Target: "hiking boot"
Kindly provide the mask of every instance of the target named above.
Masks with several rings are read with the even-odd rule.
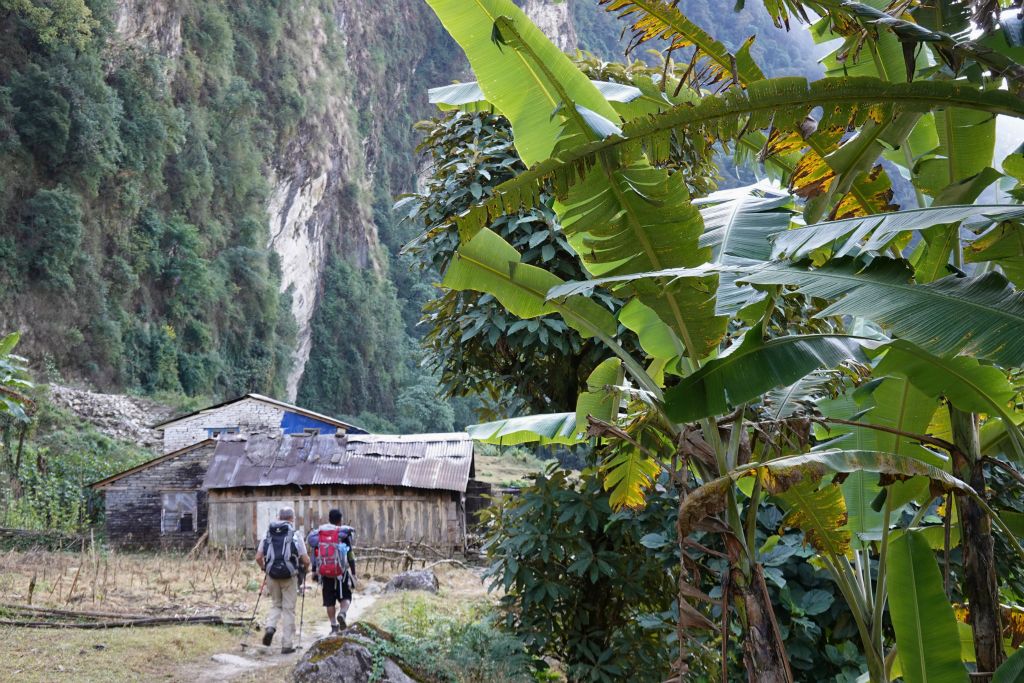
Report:
[[[294,647],[283,647],[280,654],[285,655],[290,654],[296,652],[296,648]]]
[[[344,615],[340,615],[338,618],[338,623],[337,627],[339,632],[347,628],[347,623]]]
[[[337,623],[333,623],[330,627],[330,634],[333,635],[339,633],[340,629],[338,624]]]
[[[270,646],[274,635],[277,630],[273,627],[269,627],[265,629],[263,637],[262,642],[264,646]]]

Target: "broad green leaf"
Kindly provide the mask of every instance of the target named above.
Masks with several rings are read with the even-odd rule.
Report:
[[[774,236],[773,258],[803,258],[810,255],[812,251],[831,245],[834,256],[842,256],[869,251],[878,251],[902,233],[921,230],[942,224],[957,223],[969,218],[982,218],[984,222],[992,223],[1004,220],[1024,218],[1024,207],[991,204],[987,205],[971,205],[943,206],[908,210],[820,223],[779,233]]]
[[[540,163],[496,188],[493,197],[457,218],[460,229],[471,233],[487,223],[491,218],[522,207],[533,207],[539,200],[538,186],[551,181],[560,197],[581,173],[593,174],[593,161],[627,156],[642,147],[652,163],[667,159],[669,134],[704,137],[729,143],[746,131],[760,131],[772,127],[782,133],[798,132],[800,124],[815,107],[825,107],[824,118],[818,123],[821,129],[861,124],[882,105],[890,105],[893,111],[929,112],[934,108],[951,106],[1023,118],[1024,100],[1004,91],[982,91],[963,82],[929,81],[895,84],[871,78],[824,79],[810,83],[800,78],[781,78],[755,82],[746,90],[733,89],[722,95],[706,95],[696,104],[683,104],[657,114],[628,121],[622,127],[622,135],[578,145]]]
[[[614,389],[609,390],[608,387],[620,387],[623,380],[621,359],[609,358],[602,362],[592,371],[587,380],[587,390],[580,393],[577,399],[576,419],[577,431],[584,431],[587,424],[587,417],[592,416],[607,422],[613,422],[618,415],[620,399],[619,392]]]
[[[576,413],[553,413],[512,418],[467,426],[467,433],[476,441],[501,445],[513,445],[538,442],[542,444],[553,443],[570,444],[582,442],[576,435]]]
[[[720,357],[709,361],[702,367],[666,392],[666,412],[675,421],[684,422],[727,413],[733,407],[755,399],[774,387],[789,384],[817,369],[833,368],[846,361],[862,357],[858,341],[868,341],[844,335],[798,335],[763,341],[760,325],[747,332],[741,343],[732,347]]]
[[[697,266],[710,258],[711,250],[697,245],[704,228],[700,214],[690,202],[680,174],[671,175],[640,160],[621,168],[609,168],[603,173],[593,172],[569,189],[566,200],[556,206],[565,232],[588,270],[597,277],[657,270],[667,267]],[[706,275],[700,278],[678,279],[664,286],[642,282],[633,287],[638,298],[667,324],[691,356],[699,359],[715,348],[725,331],[727,318],[715,315],[716,276]]]
[[[435,0],[431,4],[469,58],[484,94],[512,123],[517,150],[527,166],[550,155],[559,139],[563,146],[595,142],[618,129],[619,118],[598,89],[507,0],[483,0],[471,3]],[[564,232],[590,272],[599,275],[697,265],[708,257],[696,244],[704,228],[698,212],[690,203],[681,175],[653,167],[640,155],[633,155],[623,166],[606,158],[599,159],[600,170],[579,181],[565,184],[557,210]],[[643,287],[637,292],[643,302],[660,316],[682,341],[692,357],[699,358],[711,351],[725,332],[726,319],[714,317],[714,275],[692,283],[677,283],[667,288]],[[472,226],[459,222],[463,240],[481,228],[482,222]]]
[[[1020,683],[1024,678],[1024,647],[1015,652],[997,669],[991,683]]]
[[[862,316],[891,329],[894,335],[915,343],[932,353],[945,356],[963,352],[992,360],[1006,367],[1024,366],[1024,336],[1019,331],[1024,328],[1024,296],[1012,287],[1003,275],[992,271],[978,277],[951,276],[925,285],[914,284],[906,262],[878,257],[865,266],[861,261],[845,258],[834,260],[815,270],[804,264],[771,263],[740,279],[743,283],[793,285],[801,292],[834,301],[820,316],[841,315]]]
[[[841,485],[847,513],[846,529],[859,539],[881,532],[883,520],[883,514],[873,509],[871,504],[878,494],[880,489],[877,476],[863,471],[851,473]]]
[[[609,311],[590,299],[579,297],[571,297],[558,302],[546,300],[547,291],[561,283],[558,277],[541,268],[521,263],[519,253],[493,231],[482,230],[471,240],[461,244],[444,275],[443,285],[454,290],[473,290],[491,294],[512,313],[522,318],[533,318],[552,313],[560,313],[568,324],[585,336],[603,335],[614,336],[618,326]]]
[[[935,112],[936,128],[939,139],[939,146],[935,151],[935,156],[919,162],[915,169],[914,182],[920,189],[933,196],[939,195],[946,187],[977,175],[992,164],[995,140],[995,117],[982,111],[951,108]]]
[[[991,262],[997,264],[1010,281],[1018,288],[1024,286],[1024,230],[1018,223],[1004,223],[993,228],[966,246],[964,260],[969,263],[980,263]]]
[[[463,49],[477,78],[482,93],[512,124],[516,147],[522,160],[529,166],[550,156],[565,124],[559,117],[550,114],[558,108],[569,104],[560,93],[566,93],[573,104],[582,106],[611,121],[618,122],[618,115],[603,96],[566,56],[543,35],[511,0],[427,0],[449,33]],[[545,70],[538,69],[521,51],[503,42],[500,32],[495,32],[496,23],[503,17],[544,64]]]
[[[628,329],[636,333],[642,348],[651,357],[667,361],[685,355],[685,349],[681,342],[672,330],[657,314],[654,310],[644,304],[638,299],[631,299],[620,309],[618,317],[620,323]]]
[[[748,264],[752,263],[771,259],[770,235],[787,230],[793,213],[784,207],[793,200],[790,196],[767,187],[749,186],[714,193],[693,203],[699,206],[704,223],[704,231],[698,243],[700,247],[711,247],[713,262],[723,264]],[[716,314],[733,316],[742,308],[762,298],[763,294],[750,287],[736,284],[737,274],[724,272],[719,275],[719,283],[716,300]]]
[[[20,333],[14,332],[8,334],[1,339],[0,340],[0,356],[5,356],[11,353],[16,346],[20,339]]]
[[[907,533],[911,533],[919,536],[923,538],[931,549],[937,551],[943,550],[945,546],[945,524],[920,527],[916,527],[908,529],[893,529],[890,533],[890,541]],[[960,542],[960,525],[955,523],[950,525],[950,548],[956,548]]]
[[[904,679],[908,683],[966,683],[968,679],[966,670],[960,658],[960,640],[954,614],[943,589],[942,578],[933,553],[924,538],[910,532],[890,541],[887,558],[887,590],[889,609],[896,636],[896,645]]]
[[[1017,426],[1017,422],[1006,407],[1016,392],[1002,371],[995,367],[983,365],[971,357],[940,358],[927,353],[915,345],[900,339],[889,344],[885,359],[882,364],[889,372],[902,375],[927,395],[931,397],[943,396],[962,411],[989,413],[999,416],[1008,430],[1018,461],[1024,461],[1024,438]]]

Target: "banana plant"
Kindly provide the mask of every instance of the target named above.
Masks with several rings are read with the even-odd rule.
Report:
[[[731,562],[724,581],[744,631],[744,662],[750,681],[793,680],[751,535],[758,505],[770,495],[792,511],[790,520],[821,544],[848,601],[859,608],[861,635],[873,680],[886,680],[897,650],[904,670],[934,681],[932,662],[911,660],[913,637],[921,640],[921,600],[891,595],[901,614],[895,649],[886,650],[882,628],[886,581],[870,575],[870,546],[852,555],[829,526],[850,513],[846,493],[860,503],[859,520],[865,521],[866,473],[879,473],[886,496],[879,553],[884,561],[895,512],[923,494],[898,490],[901,479],[925,481],[999,525],[973,487],[921,457],[935,458],[935,448],[961,458],[969,449],[945,442],[910,457],[901,452],[930,437],[920,432],[842,417],[859,431],[893,436],[880,450],[844,450],[809,455],[808,420],[763,419],[770,392],[820,371],[837,371],[861,380],[883,359],[906,354],[921,366],[901,386],[955,403],[956,387],[927,384],[936,365],[947,364],[969,375],[980,358],[1006,368],[1024,364],[1019,334],[1020,296],[1000,274],[916,281],[916,260],[904,258],[909,240],[947,222],[959,227],[969,210],[874,218],[878,205],[845,199],[859,182],[873,182],[869,166],[885,146],[912,139],[916,126],[936,111],[1024,116],[1024,103],[1008,93],[953,80],[893,83],[877,77],[764,80],[729,56],[672,16],[677,32],[719,66],[728,58],[735,83],[695,102],[663,107],[651,115],[628,119],[507,0],[428,0],[469,59],[485,101],[511,121],[517,150],[530,169],[496,189],[493,198],[456,217],[463,242],[445,274],[444,286],[490,293],[514,314],[527,318],[557,312],[571,327],[604,343],[612,357],[598,368],[573,413],[523,419],[477,427],[475,434],[485,439],[575,441],[589,436],[609,445],[603,469],[614,505],[641,506],[660,471],[668,470],[688,493],[679,509],[679,545],[696,522],[711,515]],[[713,213],[726,201],[716,199],[702,213],[679,176],[662,167],[673,139],[687,136],[729,145],[755,134],[802,140],[808,152],[836,162],[831,172],[813,171],[804,181],[818,184],[827,200],[805,216],[815,221],[827,213],[836,220],[811,225],[794,251],[813,243],[806,261],[767,261],[764,254],[740,263],[727,247],[730,237],[749,233],[751,209]],[[517,251],[485,227],[492,217],[536,203],[543,181],[554,187],[561,226],[591,278],[568,284],[540,268],[520,263]],[[904,530],[890,569],[902,579],[913,569],[929,576],[913,523]],[[1020,446],[1018,421],[985,383],[977,387],[1014,445]],[[595,286],[611,287],[627,304],[613,314],[587,298]],[[638,337],[647,358],[635,358],[618,339],[620,325]],[[870,337],[845,334],[842,321],[852,316],[871,322]],[[985,213],[984,219],[1003,228],[1020,214],[998,208]],[[840,236],[856,258],[839,259],[833,248]],[[688,594],[685,567],[680,568],[680,612]],[[810,130],[807,116],[819,105],[825,111]],[[736,484],[749,476],[755,480],[748,492]],[[922,516],[932,497],[913,508]],[[859,215],[865,223],[836,225]]]

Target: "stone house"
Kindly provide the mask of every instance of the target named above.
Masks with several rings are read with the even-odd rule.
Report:
[[[224,435],[257,433],[310,434],[365,433],[364,430],[337,419],[262,395],[250,393],[240,397],[156,424],[152,428],[163,432],[163,453],[170,453],[210,438],[217,438]]]
[[[205,439],[91,484],[91,488],[101,493],[105,500],[107,537],[110,543],[119,547],[191,547],[207,530],[207,492],[202,489],[202,482],[217,444],[215,439]]]

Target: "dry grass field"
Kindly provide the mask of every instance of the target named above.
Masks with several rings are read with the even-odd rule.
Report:
[[[237,622],[251,617],[262,577],[249,552],[208,550],[186,556],[182,553],[122,553],[87,549],[79,552],[9,551],[0,554],[0,620],[33,620],[27,612],[4,611],[4,604],[128,617],[217,616]],[[243,627],[191,624],[166,626],[101,629],[40,628],[0,625],[0,660],[6,663],[4,679],[33,682],[68,681],[83,682],[204,680],[203,674],[211,669],[211,656],[217,653],[254,654],[240,646],[244,639],[250,645],[258,643],[258,627],[247,636]],[[460,605],[487,600],[478,573],[446,563],[434,567],[443,587],[439,595],[426,597],[435,609],[458,610]],[[260,668],[237,672],[229,679],[253,683],[284,680],[295,658],[281,659],[275,651],[259,655]],[[406,594],[382,595],[360,618],[379,623],[410,606]],[[361,587],[385,580],[402,568],[388,563],[375,563],[360,570]],[[305,627],[310,636],[326,622],[317,592],[305,601]],[[269,600],[261,599],[257,623],[265,616]]]

